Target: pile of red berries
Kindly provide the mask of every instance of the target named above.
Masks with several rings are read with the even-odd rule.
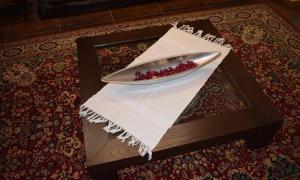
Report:
[[[170,67],[162,69],[158,71],[154,71],[150,70],[144,73],[137,71],[135,74],[136,78],[134,79],[135,81],[140,80],[154,79],[157,78],[167,76],[178,73],[188,70],[197,66],[197,64],[191,61],[187,61],[183,63],[180,63],[174,67]]]

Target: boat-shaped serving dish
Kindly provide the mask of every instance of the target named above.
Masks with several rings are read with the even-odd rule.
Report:
[[[217,51],[212,52],[203,52],[195,53],[180,55],[169,57],[162,58],[150,61],[132,66],[127,67],[102,78],[102,82],[121,84],[150,84],[162,82],[172,80],[181,77],[199,69],[205,65],[213,61],[219,57],[221,53]]]

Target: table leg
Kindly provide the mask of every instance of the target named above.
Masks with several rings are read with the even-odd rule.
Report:
[[[111,180],[118,180],[119,178],[118,179],[117,169],[104,169],[106,170],[98,169],[88,169],[88,173],[93,179],[98,180],[98,179],[100,180],[104,179]]]
[[[280,124],[272,124],[259,129],[251,136],[244,138],[249,148],[252,149],[261,148],[266,146],[270,144],[272,141],[277,131],[280,127]]]

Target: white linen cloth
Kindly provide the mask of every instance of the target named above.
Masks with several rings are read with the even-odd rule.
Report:
[[[139,151],[142,156],[148,153],[148,158],[151,159],[152,151],[166,132],[173,124],[182,112],[218,66],[230,51],[230,45],[223,45],[224,39],[213,36],[209,34],[202,36],[202,30],[193,34],[193,27],[185,25],[179,28],[175,25],[169,31],[143,53],[132,62],[129,66],[155,59],[165,57],[188,53],[216,51],[221,52],[221,56],[216,60],[194,72],[180,78],[166,82],[148,85],[128,85],[108,84],[104,87],[96,94],[89,99],[81,106],[80,115],[85,117],[91,122],[99,123],[100,122],[108,122],[108,125],[103,129],[110,133],[120,132],[121,134],[116,137],[123,141],[128,140],[128,145],[140,145]]]

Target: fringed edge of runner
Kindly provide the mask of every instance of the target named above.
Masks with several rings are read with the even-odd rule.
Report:
[[[189,25],[182,25],[181,27],[177,27],[178,23],[179,22],[172,22],[171,25],[175,28],[179,30],[183,31],[190,34],[202,39],[206,40],[211,42],[222,46],[228,48],[232,49],[231,45],[229,44],[223,44],[225,43],[225,39],[223,38],[219,38],[211,34],[209,34],[201,35],[203,34],[203,30],[196,30],[198,31],[194,32],[194,27],[193,27]]]
[[[80,113],[79,111],[80,117],[85,117],[89,122],[94,123],[109,123],[103,128],[107,133],[111,133],[113,134],[118,132],[122,132],[117,136],[117,139],[121,140],[124,144],[125,140],[128,140],[128,146],[134,146],[139,144],[139,150],[138,150],[141,156],[144,157],[147,153],[148,155],[148,160],[151,160],[152,158],[152,152],[150,148],[148,146],[141,142],[141,140],[140,140],[129,133],[124,129],[110,120],[98,114],[89,108],[83,105],[80,108]]]

